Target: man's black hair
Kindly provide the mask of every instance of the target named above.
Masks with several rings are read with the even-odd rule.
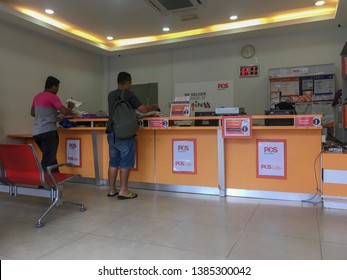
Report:
[[[131,75],[129,73],[125,72],[120,72],[118,75],[117,79],[117,83],[120,84],[125,84],[127,82],[131,82],[132,80]]]
[[[60,83],[60,82],[57,78],[50,76],[46,79],[45,85],[45,89],[49,89],[53,86],[54,86],[58,87]]]

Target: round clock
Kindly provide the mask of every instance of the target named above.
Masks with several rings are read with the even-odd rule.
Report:
[[[246,45],[242,47],[241,52],[242,56],[245,58],[251,58],[255,53],[255,47],[252,45]]]

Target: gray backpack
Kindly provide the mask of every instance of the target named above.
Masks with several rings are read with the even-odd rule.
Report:
[[[135,111],[128,101],[124,99],[124,92],[123,90],[120,96],[116,101],[113,106],[111,117],[111,124],[116,137],[122,139],[129,138],[135,136],[138,128],[137,116]]]

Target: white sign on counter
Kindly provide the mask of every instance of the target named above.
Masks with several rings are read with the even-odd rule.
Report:
[[[282,179],[286,179],[287,174],[286,167],[286,140],[257,140],[257,177],[259,178]]]
[[[196,174],[197,170],[196,169],[196,139],[172,139],[173,159],[173,173],[185,173]]]
[[[74,166],[75,167],[81,167],[81,139],[79,138],[67,138],[66,141],[66,162]]]

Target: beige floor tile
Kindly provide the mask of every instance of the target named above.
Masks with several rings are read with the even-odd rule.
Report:
[[[266,215],[287,216],[306,218],[311,218],[316,219],[317,213],[316,206],[310,203],[305,203],[293,201],[270,200],[262,200],[258,208],[257,209],[257,213]]]
[[[247,224],[254,213],[257,205],[241,204],[225,204],[219,205],[206,203],[194,211],[194,213],[188,216],[183,220],[186,222],[201,223],[201,224],[221,226],[229,227],[235,229],[241,230],[245,228],[246,224]]]
[[[347,260],[347,245],[345,244],[334,243],[328,242],[322,242],[322,259],[327,260]]]
[[[296,215],[277,215],[276,209],[275,207],[271,213],[258,212],[258,209],[252,217],[250,221],[246,226],[245,231],[250,232],[266,233],[280,235],[297,238],[302,238],[306,239],[319,240],[318,226],[317,219],[310,217],[300,217]]]
[[[34,226],[23,223],[12,222],[5,225],[1,225],[0,232],[1,239],[0,244],[0,251],[3,256],[14,259],[36,259],[46,254],[56,250],[63,246],[72,242],[84,236],[84,234],[77,232],[54,228],[47,226],[38,229]]]
[[[321,208],[318,212],[318,217],[320,221],[327,221],[347,223],[347,210],[335,209]]]
[[[319,220],[319,225],[320,237],[322,241],[326,241],[329,242],[346,244],[347,246],[347,224],[346,222],[342,222],[338,219],[334,219],[328,220],[329,219],[325,219],[323,220]]]
[[[161,234],[174,227],[177,223],[177,221],[146,217],[139,216],[134,214],[120,219],[105,226],[93,232],[95,234],[110,237],[115,237],[128,240],[143,242],[151,242],[157,238]]]
[[[87,209],[85,212],[75,212],[70,214],[54,220],[46,224],[52,227],[70,230],[80,232],[86,233],[90,233],[123,217],[129,214],[125,211],[120,211],[117,213],[104,211],[100,211]]]
[[[321,259],[320,248],[319,242],[314,240],[300,239],[276,235],[259,233],[243,232],[228,256],[227,259],[242,260],[314,260]]]
[[[28,196],[12,197],[5,193],[0,193],[0,259],[159,259],[236,259],[338,259],[346,260],[347,242],[347,210],[324,209],[321,204],[315,206],[309,203],[288,201],[202,195],[156,191],[141,189],[133,189],[139,196],[134,200],[119,201],[116,197],[112,198],[107,197],[108,187],[73,183],[64,185],[65,199],[84,202],[88,211],[80,213],[77,206],[64,205],[56,207],[44,218],[45,226],[38,230],[35,226],[37,219],[49,206],[49,201],[45,198],[32,197]]]
[[[0,260],[13,260],[13,259],[3,256],[0,256]]]
[[[152,243],[154,244],[180,249],[188,250],[205,254],[211,254],[225,258],[236,241],[240,233],[240,231],[224,227],[205,225],[193,223],[180,222],[180,223],[170,230],[165,233]]]
[[[170,201],[166,200],[164,201],[156,200],[137,209],[134,215],[163,219],[166,219],[180,221],[186,217],[190,215],[203,204],[203,202],[197,203],[182,203],[181,201],[175,202]]]
[[[12,220],[25,223],[32,225],[36,225],[38,219],[48,208],[51,204],[50,200],[46,198],[41,198],[26,196],[22,196],[20,197],[15,197],[11,198],[11,201],[6,202],[6,206],[0,212],[0,217],[8,217],[10,216]],[[46,216],[43,220],[44,223],[48,223],[51,221],[64,216],[70,213],[74,213],[79,212],[79,207],[67,205],[59,205],[61,206],[54,207]]]
[[[59,249],[54,252],[41,257],[41,259],[53,259],[90,260],[115,260],[119,259],[126,260],[130,259],[137,253],[139,249],[140,243],[108,237],[97,235],[92,235],[90,234],[82,238],[77,241],[67,245]]]
[[[258,207],[262,200],[260,199],[252,198],[234,197],[230,196],[226,197],[214,196],[210,199],[205,201],[206,205],[212,205],[220,207],[228,206],[229,205],[233,206],[240,205],[247,205],[248,207],[252,206],[256,209]]]

